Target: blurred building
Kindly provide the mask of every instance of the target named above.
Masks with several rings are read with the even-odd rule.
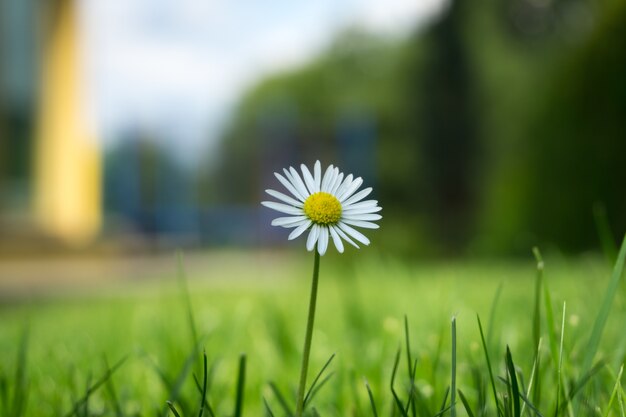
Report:
[[[101,206],[101,156],[94,129],[88,125],[80,67],[81,63],[76,1],[70,0],[57,0],[42,4],[33,0],[0,0],[0,30],[2,45],[0,49],[0,80],[1,84],[0,105],[0,208],[2,235],[9,239],[29,233],[70,244],[88,243],[99,231],[102,219]]]

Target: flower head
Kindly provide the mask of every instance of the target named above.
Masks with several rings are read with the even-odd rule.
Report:
[[[290,216],[273,219],[271,225],[294,229],[287,239],[292,240],[309,230],[306,246],[310,252],[316,247],[320,255],[325,255],[330,238],[340,253],[344,251],[342,239],[358,248],[354,240],[365,245],[369,244],[369,239],[353,227],[375,229],[380,227],[371,221],[381,220],[382,216],[376,213],[383,209],[377,205],[377,200],[361,201],[372,192],[372,187],[357,191],[363,182],[362,178],[353,178],[352,173],[346,176],[331,164],[322,177],[321,164],[317,160],[312,174],[304,164],[301,165],[302,176],[292,167],[283,170],[284,176],[275,172],[276,177],[292,196],[270,189],[265,191],[280,202],[264,201],[260,204]]]

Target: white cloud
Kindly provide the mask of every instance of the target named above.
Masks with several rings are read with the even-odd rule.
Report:
[[[386,1],[364,0],[356,14],[357,19],[365,26],[375,31],[388,33],[403,32],[413,29],[415,25],[427,20],[431,16],[439,12],[444,6],[445,2],[442,0],[400,0]]]

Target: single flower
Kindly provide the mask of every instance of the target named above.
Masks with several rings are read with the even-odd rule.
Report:
[[[265,191],[281,202],[264,201],[260,204],[290,216],[273,219],[271,225],[294,229],[287,238],[291,241],[309,230],[306,246],[308,251],[312,251],[316,246],[319,254],[324,255],[328,247],[328,243],[331,238],[338,251],[343,254],[344,248],[342,239],[359,249],[355,240],[364,245],[371,243],[368,238],[353,227],[375,229],[380,226],[372,222],[379,220],[383,217],[377,213],[382,209],[376,200],[361,201],[371,193],[372,187],[357,191],[363,182],[362,178],[353,178],[352,173],[346,176],[331,164],[322,176],[321,165],[319,161],[314,164],[313,175],[303,163],[301,166],[302,176],[292,167],[283,170],[284,176],[275,172],[276,177],[292,196],[270,189]]]

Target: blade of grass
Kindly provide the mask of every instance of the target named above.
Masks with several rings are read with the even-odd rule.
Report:
[[[605,414],[603,416],[608,417],[610,413],[613,403],[616,397],[618,392],[619,386],[623,371],[623,363],[618,373],[615,384],[610,397]]]
[[[519,391],[519,397],[529,409],[530,410],[534,412],[538,417],[543,417],[542,413],[534,406],[523,392],[524,391]],[[497,377],[507,386],[507,389],[511,390],[510,383],[508,380],[501,377]]]
[[[563,305],[563,312],[560,329],[560,335],[557,339],[557,334],[554,326],[555,322],[551,296],[546,280],[544,278],[544,297],[546,316],[549,345],[552,361],[557,367],[557,372],[556,376],[557,382],[557,395],[554,413],[555,417],[558,415],[560,396],[566,397],[564,379],[562,372],[562,357],[564,333],[564,325],[566,304]],[[535,253],[538,262],[544,263],[538,249]],[[574,416],[570,405],[568,409],[570,417]]]
[[[106,383],[107,392],[112,403],[115,413],[116,417],[124,417],[124,413],[120,404],[118,398],[112,378],[109,378]],[[103,362],[106,370],[110,370],[110,368],[106,356],[103,356]]]
[[[491,346],[492,340],[492,336],[494,332],[494,325],[497,307],[501,294],[503,286],[502,281],[498,286],[491,305],[490,310],[488,323],[487,336],[487,346]]]
[[[483,350],[485,354],[489,375],[491,385],[494,399],[495,407],[497,411],[498,416],[502,416],[502,411],[498,399],[493,372],[489,355],[487,344],[485,340],[483,329],[479,315],[477,315],[477,319],[480,333]]]
[[[410,383],[409,395],[409,399],[405,407],[407,415],[410,407],[413,412],[422,416],[430,416],[433,414],[430,410],[427,402],[424,396],[418,388],[413,379]],[[413,365],[412,375],[416,375],[417,363],[417,359],[415,359]]]
[[[612,349],[613,355],[612,353],[613,359],[611,366],[615,367],[619,367],[623,364],[622,360],[626,357],[626,334],[622,333],[621,339],[615,348]]]
[[[405,411],[408,415],[409,408],[411,408],[413,417],[417,416],[416,415],[416,410],[413,392],[414,391],[413,387],[414,387],[416,364],[414,365],[411,355],[410,340],[409,332],[408,319],[407,315],[405,313],[404,318],[405,336],[405,340],[407,356],[407,370],[409,377],[410,384],[409,397],[408,401],[406,405]]]
[[[266,416],[270,417],[274,417],[274,415],[265,397],[263,397],[263,400],[266,412]]]
[[[517,375],[518,381],[518,385],[520,394],[523,395],[526,390],[526,387],[524,379],[524,375],[522,371],[518,368],[516,368]]]
[[[404,315],[404,322],[405,338],[405,342],[407,358],[407,368],[410,379],[412,376],[412,372],[413,362],[411,357],[410,338],[409,333],[408,320],[407,315]]]
[[[311,392],[311,394],[308,400],[308,402],[312,401],[315,396],[326,383],[331,379],[334,374],[334,372],[332,372],[326,376]],[[305,407],[306,405],[306,401],[304,405]]]
[[[451,320],[451,336],[452,340],[451,359],[451,413],[450,412],[451,417],[456,417],[456,316],[453,316]]]
[[[613,272],[602,302],[600,310],[596,318],[590,338],[587,345],[581,370],[584,374],[589,370],[598,348],[603,331],[606,324],[613,301],[621,278],[623,274],[624,264],[626,260],[626,235],[622,241],[617,260],[614,266]]]
[[[617,381],[617,375],[614,373],[609,365],[610,364],[605,364],[605,369],[609,375],[609,377],[613,380]],[[622,395],[626,395],[626,391],[625,393],[623,389],[622,391]],[[619,364],[620,368],[625,364]],[[620,383],[621,384],[621,380]],[[620,386],[621,389],[621,385]]]
[[[305,408],[311,394],[315,388],[318,381],[323,374],[334,358],[335,357],[335,353],[333,353],[318,373],[314,379],[310,387],[305,396],[304,401],[304,408]]]
[[[558,364],[558,338],[556,333],[553,307],[552,305],[551,294],[547,285],[547,283],[544,279],[544,301],[545,305],[548,339],[550,351],[553,363]],[[539,254],[538,250],[536,254]]]
[[[196,360],[200,345],[200,344],[194,346],[186,358],[175,379],[172,381],[160,367],[148,356],[150,363],[159,376],[161,381],[168,392],[168,396],[173,403],[180,400],[179,396],[183,386]],[[167,407],[163,413],[167,416]],[[182,407],[185,409],[188,407]],[[204,341],[204,337],[202,341]]]
[[[591,370],[590,370],[580,378],[572,388],[568,396],[560,408],[563,409],[567,406],[570,406],[576,396],[586,385],[605,365],[605,361],[600,361],[593,366]]]
[[[431,378],[433,389],[437,391],[438,383],[438,374],[439,374],[438,370],[441,362],[443,346],[444,337],[446,330],[445,326],[442,326],[439,333],[436,350],[433,356],[433,361],[431,373]]]
[[[374,417],[378,417],[378,415],[372,391],[367,380],[367,379],[364,378],[365,387],[366,387],[368,394],[372,411]]]
[[[468,417],[475,417],[473,412],[472,411],[468,401],[462,391],[459,389],[458,391],[459,397],[468,415]]]
[[[624,405],[623,396],[623,392],[620,379],[618,379],[619,391],[618,389],[619,394],[618,397],[620,408],[620,413],[621,417],[626,417],[626,413]]]
[[[91,386],[89,386],[82,398],[74,402],[74,404],[71,410],[64,416],[69,417],[77,413],[84,403],[88,400],[89,396],[99,389],[125,362],[129,356],[126,356],[121,359],[111,368],[106,370],[105,374]]]
[[[172,402],[168,400],[167,402],[166,400],[166,404],[168,407],[172,412],[175,416],[176,417],[181,417],[177,410]]]
[[[243,409],[244,397],[245,378],[246,368],[246,355],[241,353],[239,363],[239,368],[237,382],[237,386],[235,400],[235,408],[234,417],[241,417]]]
[[[201,395],[200,408],[198,416],[202,417],[204,411],[206,400],[208,373],[207,358],[206,351],[203,351],[203,383]]]
[[[507,344],[506,353],[506,363],[509,376],[511,384],[511,394],[513,402],[513,417],[521,417],[520,396],[520,392],[516,374],[516,372],[512,357],[509,346]]]
[[[544,417],[542,414],[530,401],[521,391],[520,393],[520,397],[524,403],[524,404],[528,406],[529,410],[531,410],[539,417]]]
[[[209,414],[210,417],[215,417],[214,411],[213,410],[207,397],[206,399],[205,397],[204,406]],[[195,374],[193,376],[196,387],[199,392],[202,396],[203,388]],[[207,391],[208,393],[208,389],[207,387]]]
[[[562,368],[563,352],[564,330],[565,319],[566,309],[566,302],[564,302],[563,306],[560,337],[558,358],[557,367],[557,394],[555,412],[555,417],[558,416],[560,406],[559,401],[560,403],[561,390],[563,389],[562,378]]]
[[[76,376],[75,378],[77,372],[74,364],[69,364],[68,369],[64,383],[64,388],[65,386],[72,405],[78,402],[79,396],[76,385]]]
[[[208,370],[206,385],[206,393],[205,397],[204,406],[208,411],[210,416],[214,417],[214,413],[212,408],[208,399],[208,393],[210,390],[215,372],[216,366],[216,362],[213,362]],[[201,384],[195,374],[193,374],[194,381],[199,394],[203,394],[203,384]],[[203,353],[206,355],[206,352]]]
[[[272,391],[279,402],[280,405],[286,415],[291,416],[293,415],[293,412],[286,400],[274,382],[270,381],[268,385]]]
[[[394,401],[397,407],[401,413],[403,417],[408,417],[408,416],[402,403],[396,392],[394,387],[395,379],[399,363],[400,358],[401,350],[402,349],[398,348],[393,367],[390,385],[390,387]]]
[[[440,407],[440,412],[446,409],[448,397],[450,392],[450,388],[449,385],[446,389],[442,403]]]
[[[502,403],[503,415],[506,417],[513,417],[512,404],[512,396],[511,385],[509,379],[508,368],[505,373],[505,377],[499,376],[496,378],[504,384],[507,390],[505,394],[502,395]],[[505,363],[506,366],[506,360]]]
[[[590,338],[585,349],[584,360],[580,371],[584,374],[589,371],[594,358],[597,352],[602,334],[608,318],[621,278],[623,274],[624,264],[626,260],[626,235],[625,235],[620,248],[609,283],[605,292],[602,303],[594,324]],[[576,415],[577,415],[581,405],[580,401],[576,401],[575,406]]]
[[[93,374],[89,373],[86,380],[85,389],[85,402],[84,400],[83,405],[81,408],[81,415],[85,417],[89,417],[90,415],[89,406],[89,402],[91,395],[89,389],[91,381],[92,375]]]
[[[543,284],[543,273],[544,265],[539,251],[537,247],[533,247],[533,253],[537,261],[536,268],[537,269],[535,287],[534,311],[533,318],[533,340],[536,351],[536,355],[534,359],[533,372],[536,370],[538,375],[540,371],[540,349],[539,349],[541,333],[541,291]],[[541,390],[540,391],[541,379],[537,378],[532,395],[533,403],[539,407]]]
[[[474,388],[477,394],[477,415],[480,417],[484,416],[486,413],[487,404],[486,385],[483,380],[482,370],[477,367],[470,358],[471,368],[471,372]]]
[[[536,375],[538,374],[538,367],[539,355],[541,348],[542,342],[542,338],[539,339],[537,350],[534,363],[531,372],[528,388],[526,392],[526,398],[530,395]],[[522,406],[521,414],[524,414],[526,402],[523,403]],[[537,382],[541,379],[537,376]]]
[[[440,411],[432,417],[438,417],[444,414],[450,410],[451,406],[451,405],[449,406],[444,409]]]
[[[409,381],[408,398],[406,403],[404,407],[405,412],[408,416],[409,410],[412,410],[413,417],[415,417],[416,411],[415,402],[417,399],[418,393],[415,386],[414,379],[411,378],[412,375],[414,375],[417,365],[417,361],[416,359],[411,367],[410,367],[408,372],[409,376]]]

